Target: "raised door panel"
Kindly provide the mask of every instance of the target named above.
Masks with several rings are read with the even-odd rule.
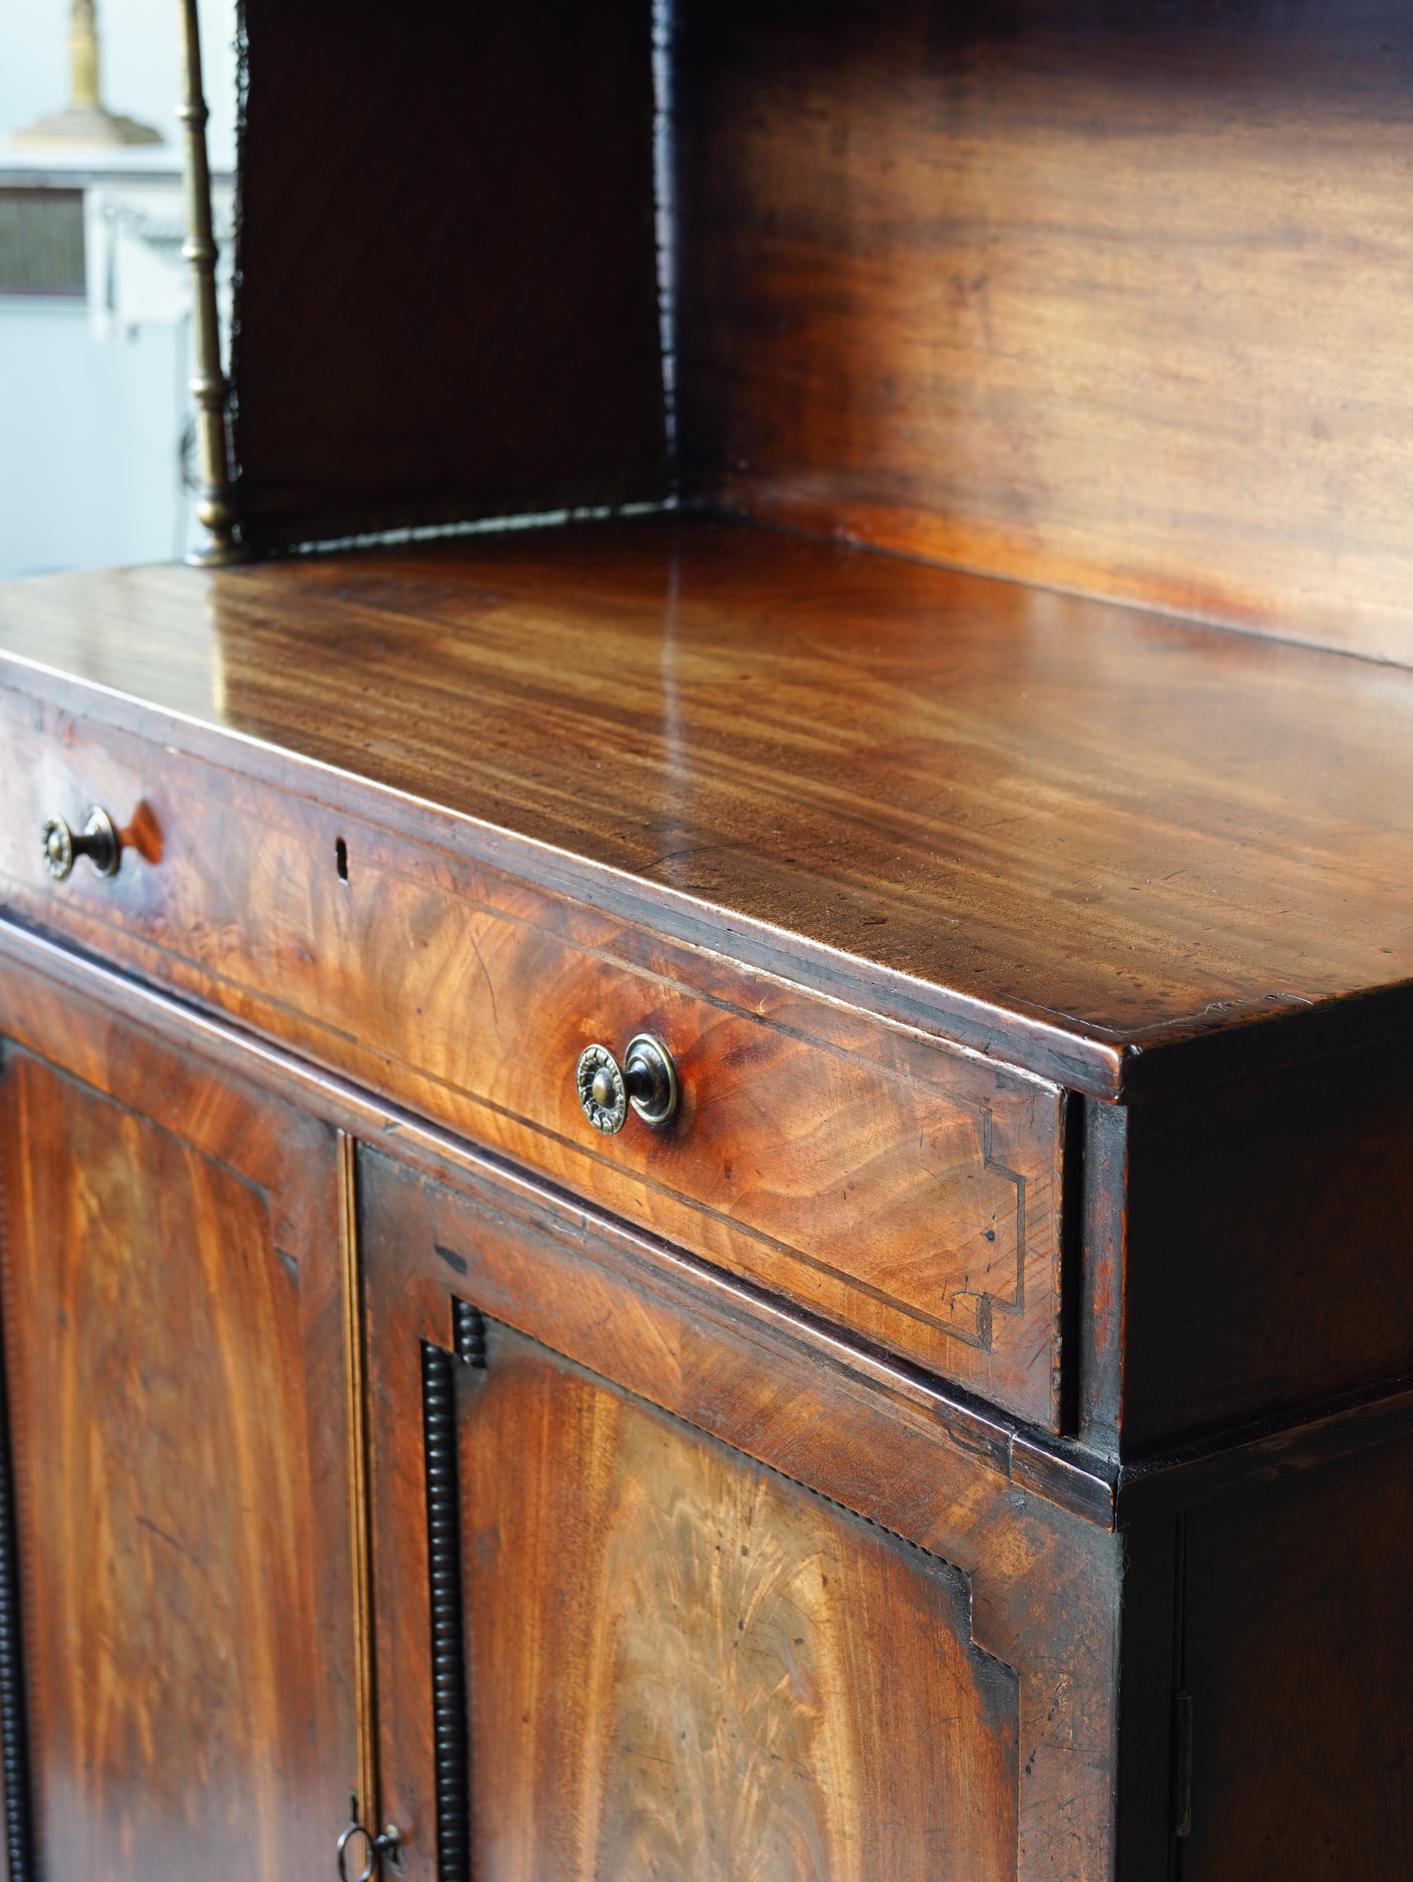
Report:
[[[423,1278],[417,1181],[370,1157],[359,1187],[366,1273],[382,1810],[403,1834],[405,1882],[633,1882],[639,1877],[689,1882],[1000,1882],[1019,1873],[1021,1676],[973,1640],[970,1579],[959,1568],[875,1525],[657,1405],[467,1303],[455,1278],[460,1253],[510,1234],[505,1218],[460,1206],[457,1243],[439,1248],[445,1282]]]
[[[1111,1882],[1119,1540],[1101,1525],[1029,1492],[976,1426],[873,1362],[857,1369],[834,1337],[524,1177],[423,1156],[409,1131],[394,1140],[419,1168],[360,1150],[356,1205],[363,1253],[381,1817],[402,1832],[404,1882],[660,1877],[723,1882],[863,1878],[878,1882]]]
[[[971,1646],[966,1582],[959,1573],[494,1324],[486,1332],[484,1370],[451,1368],[464,1428],[461,1463],[468,1672],[476,1706],[471,1754],[474,1873],[495,1877],[833,1877],[846,1882],[929,1874],[983,1882],[1015,1873],[1016,1677]]]
[[[331,1872],[333,1845],[357,1783],[339,1247],[339,1159],[334,1133],[93,1011],[72,1015],[84,1077],[8,1046],[0,1086],[0,1174],[4,1188],[4,1343],[17,1542],[22,1711],[32,1816],[31,1872],[51,1882],[176,1882],[222,1871],[280,1878]]]
[[[994,1882],[1016,1873],[1017,1678],[971,1644],[967,1582],[954,1570],[504,1327],[475,1319],[467,1359],[428,1348],[422,1358],[432,1494],[428,1512],[435,1663],[440,1869],[424,1848],[412,1873],[511,1882],[559,1882],[560,1878],[798,1879]],[[469,1833],[469,1866],[448,1861]]]

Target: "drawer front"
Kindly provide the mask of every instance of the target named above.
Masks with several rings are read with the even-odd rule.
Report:
[[[447,819],[432,840],[366,814],[355,817],[315,798],[4,693],[11,807],[0,833],[0,898],[17,913],[230,1016],[424,1115],[446,1124],[733,1273],[798,1302],[845,1329],[1053,1428],[1058,1402],[1059,1210],[1063,1096],[1053,1087],[956,1052],[925,1037],[567,898],[477,856],[485,832]],[[660,1035],[675,1058],[682,1093],[677,1118],[657,1131],[631,1117],[619,1135],[605,1138],[584,1117],[574,1075],[581,1051],[600,1042],[617,1054],[640,1031]],[[104,880],[82,859],[62,884],[46,875],[39,830],[51,812],[79,825],[90,803],[106,807],[125,840],[119,872]],[[324,778],[292,769],[302,789]]]

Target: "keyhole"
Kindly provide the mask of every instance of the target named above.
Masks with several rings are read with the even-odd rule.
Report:
[[[341,836],[336,839],[335,848],[336,866],[338,878],[344,882],[348,882],[348,852],[345,840]]]

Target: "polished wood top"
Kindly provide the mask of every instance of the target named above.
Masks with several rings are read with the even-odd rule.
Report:
[[[1205,1065],[1208,1077],[1259,1050],[1298,1053],[1413,1019],[1413,672],[739,525],[657,519],[495,535],[213,572],[166,568],[40,578],[0,589],[0,669],[14,683],[61,695],[55,672],[113,696],[75,695],[85,714],[121,718],[208,752],[232,733],[268,749],[231,762],[273,764],[270,747],[409,799],[420,816],[474,820],[512,834],[531,873],[586,858],[583,893],[638,897],[649,918],[1101,1094],[1134,1091]],[[304,770],[302,789],[333,789]]]

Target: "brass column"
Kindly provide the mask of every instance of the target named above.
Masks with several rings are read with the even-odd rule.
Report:
[[[187,233],[182,252],[191,269],[194,312],[194,371],[190,387],[196,403],[197,514],[208,538],[188,556],[189,562],[215,567],[245,558],[239,542],[228,423],[229,383],[222,369],[215,277],[217,247],[213,236],[210,179],[206,139],[208,113],[204,96],[196,0],[181,0],[184,96],[178,115],[186,130],[184,160]]]

